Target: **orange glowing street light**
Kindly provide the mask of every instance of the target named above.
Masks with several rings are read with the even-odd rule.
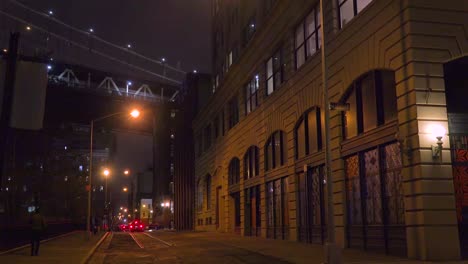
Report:
[[[134,118],[136,118],[140,116],[140,111],[136,109],[135,109],[129,114]]]
[[[124,173],[125,175],[129,175],[130,171],[129,173],[129,170],[125,170]]]
[[[123,189],[123,192],[127,192],[128,190],[127,186],[126,188],[125,186]]]
[[[90,142],[89,169],[88,186],[89,184],[87,207],[87,225],[86,223],[87,234],[86,238],[88,239],[90,238],[91,230],[90,221],[91,223],[91,190],[92,182],[93,176],[92,178],[93,166],[93,141],[94,123],[98,121],[124,114],[129,114],[133,118],[137,118],[140,116],[140,112],[138,109],[134,109],[130,112],[119,112],[99,117],[91,120],[90,123]],[[104,175],[106,179],[106,184],[107,186],[107,180],[108,176],[109,176],[110,172],[109,170],[104,170]],[[105,201],[107,207],[107,187],[106,186]],[[90,27],[90,33],[93,33],[95,31]],[[32,29],[28,26],[27,30]]]

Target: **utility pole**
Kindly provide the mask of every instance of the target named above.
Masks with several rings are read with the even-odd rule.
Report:
[[[16,67],[18,55],[18,51],[20,34],[19,32],[10,33],[9,48],[7,52],[7,60],[5,73],[4,88],[1,108],[0,123],[0,187],[4,188],[3,187],[3,181],[4,175],[6,171],[6,165],[5,158],[7,155],[7,145],[9,141],[10,133],[10,125],[13,102],[14,89],[16,78]]]
[[[325,166],[326,174],[327,196],[327,235],[328,237],[326,245],[326,255],[328,264],[341,264],[342,262],[341,253],[339,247],[336,245],[335,236],[334,207],[333,198],[333,178],[331,172],[331,142],[330,137],[331,133],[330,122],[330,101],[327,82],[328,75],[327,74],[326,51],[325,31],[324,6],[324,0],[320,0],[321,24],[320,30],[322,35],[321,44],[321,55],[322,77],[323,97],[325,112],[325,126],[326,150],[325,148],[326,156],[326,161]]]

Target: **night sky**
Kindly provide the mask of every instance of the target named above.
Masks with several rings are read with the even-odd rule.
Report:
[[[168,64],[175,67],[180,63],[181,69],[185,71],[196,69],[200,72],[211,72],[210,45],[210,0],[58,0],[17,0],[20,2],[38,11],[46,13],[52,9],[54,13],[54,17],[66,23],[87,31],[92,26],[96,35],[117,45],[126,46],[128,42],[132,44],[132,49],[139,53],[155,59],[166,58]],[[64,28],[54,28],[55,23],[41,18],[34,14],[18,7],[7,0],[1,0],[1,8],[6,11],[25,20],[30,21],[53,32],[75,39],[78,34]],[[118,54],[119,58],[136,63],[135,59],[125,54]],[[1,16],[0,24],[8,24],[12,20]],[[36,34],[33,27],[32,32],[24,32],[24,42],[28,34]],[[23,30],[25,25],[19,25],[19,31]],[[61,52],[62,47],[55,51],[56,55]],[[66,56],[73,60],[73,53]],[[8,31],[8,27],[1,30]]]
[[[168,64],[175,67],[180,62],[181,70],[188,71],[196,69],[200,72],[211,72],[210,43],[210,13],[209,0],[18,0],[22,3],[34,9],[45,13],[49,10],[53,10],[55,18],[81,29],[86,30],[92,27],[96,35],[117,45],[125,46],[130,42],[134,51],[156,59],[166,58]],[[151,137],[125,133],[118,133],[118,147],[115,159],[119,165],[116,169],[121,170],[128,168],[134,173],[145,170],[152,159]],[[7,0],[1,0],[0,8],[25,20],[31,21],[39,26],[54,29],[53,22],[43,19],[23,9],[16,7]],[[54,48],[54,56],[71,63],[84,58],[87,64],[93,65],[92,54],[89,58],[64,48],[65,43],[58,43],[58,48]],[[13,30],[22,31],[23,37],[23,45],[33,42],[28,39],[28,34],[33,38],[40,39],[37,43],[41,43],[41,38],[46,38],[33,28],[31,32],[25,32],[25,25],[18,23]],[[7,42],[12,20],[0,15],[1,32],[0,41],[5,48]],[[115,179],[113,188],[118,192],[125,183]],[[79,35],[66,30],[56,32],[74,38],[72,34]],[[108,63],[110,72],[114,71],[115,63]],[[122,59],[132,61],[131,57],[120,54]]]

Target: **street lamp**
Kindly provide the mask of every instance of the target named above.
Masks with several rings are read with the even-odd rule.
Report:
[[[129,173],[129,170],[125,170],[124,173],[125,175],[129,175],[130,171]]]
[[[135,109],[129,114],[134,118],[135,118],[139,117],[140,113],[140,111],[136,109]]]
[[[108,191],[107,182],[109,181],[107,181],[110,174],[110,173],[109,169],[104,169],[103,174],[105,178],[105,207],[107,207],[107,189]]]
[[[115,113],[104,116],[94,119],[93,118],[90,122],[90,146],[89,167],[89,188],[88,193],[87,224],[86,222],[88,237],[87,235],[88,239],[91,231],[90,220],[91,222],[91,194],[92,186],[93,156],[93,139],[94,123],[105,119],[119,115],[125,114],[125,112],[118,112],[116,113]],[[138,117],[140,112],[138,110],[134,109],[130,114],[131,117],[136,118]]]
[[[127,192],[128,190],[127,186],[126,188],[125,186],[122,190],[124,191],[122,192]]]
[[[127,81],[126,86],[126,91],[127,97],[129,92],[129,87],[132,86],[132,82],[131,81]]]

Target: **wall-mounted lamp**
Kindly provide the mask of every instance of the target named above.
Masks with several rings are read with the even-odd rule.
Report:
[[[441,159],[442,155],[442,151],[443,147],[442,148],[443,143],[442,139],[445,135],[446,131],[444,127],[440,125],[432,125],[434,126],[430,127],[431,134],[437,139],[436,145],[432,145],[432,153],[433,159]]]

